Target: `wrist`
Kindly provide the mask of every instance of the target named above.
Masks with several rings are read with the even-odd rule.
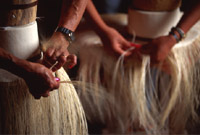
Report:
[[[177,43],[184,39],[186,35],[185,34],[185,33],[181,28],[177,27],[172,27],[171,32],[170,30],[169,35],[172,35],[176,41],[176,43]]]
[[[57,27],[55,31],[57,33],[59,33],[60,37],[62,34],[62,36],[69,44],[70,45],[71,45],[74,39],[74,35],[73,31],[70,30],[64,27],[60,27],[62,26],[58,27]]]
[[[67,41],[65,37],[61,32],[57,32],[55,31],[51,39],[52,39],[52,40],[55,46],[56,45],[63,45],[63,44],[67,47],[70,45],[68,41]]]
[[[173,47],[177,42],[176,38],[172,35],[170,33],[168,36],[170,44],[168,45],[171,47]]]

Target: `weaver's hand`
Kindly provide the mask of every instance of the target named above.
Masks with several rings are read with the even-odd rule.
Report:
[[[38,99],[42,96],[45,97],[49,96],[49,92],[53,90],[58,88],[59,86],[59,81],[58,83],[53,75],[51,70],[40,64],[36,63],[29,62],[28,64],[23,64],[23,70],[24,74],[22,76],[26,82],[26,83],[28,86],[31,94],[37,99]]]
[[[105,49],[109,50],[109,52],[114,52],[114,54],[119,56],[123,54],[127,49],[131,47],[130,42],[129,42],[124,38],[123,38],[121,34],[114,29],[110,27],[105,28],[101,34],[99,34],[104,45]],[[129,52],[124,55],[127,56],[131,54],[130,52]]]
[[[67,49],[69,43],[65,38],[62,33],[59,32],[55,32],[48,42],[45,45],[44,43],[43,51],[44,49],[44,54],[43,63],[46,67],[51,68],[52,68],[52,71],[56,71],[57,70],[64,65],[67,61],[67,60],[71,60],[70,63],[70,67],[76,65],[76,56],[74,55],[69,55],[69,53]],[[74,59],[72,60],[70,59]],[[69,59],[68,57],[69,56]]]
[[[49,91],[50,91],[59,87],[59,82],[56,81],[53,75],[51,70],[45,67],[44,65],[37,63],[30,62],[26,60],[18,58],[4,50],[5,49],[0,48],[0,68],[2,68],[24,79],[26,83],[29,88],[30,92],[35,98],[39,98],[42,96],[46,97],[47,95],[48,97]]]
[[[166,58],[169,52],[173,46],[174,44],[175,46],[176,41],[174,37],[171,35],[167,35],[169,36],[165,36],[159,37],[142,46],[139,51],[141,52],[139,53],[150,55],[151,61],[154,64],[161,62]]]

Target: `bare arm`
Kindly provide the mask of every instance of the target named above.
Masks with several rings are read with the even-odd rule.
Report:
[[[55,89],[59,87],[59,83],[57,82],[52,74],[52,72],[44,66],[40,64],[36,63],[33,63],[25,60],[19,59],[16,57],[5,51],[4,49],[0,48],[0,68],[2,68],[18,76],[23,78],[26,82],[29,88],[31,94],[36,98],[40,98],[40,96],[44,96],[44,97],[48,96],[50,90],[51,90]]]
[[[108,27],[102,19],[98,12],[97,11],[94,5],[91,0],[89,0],[86,8],[85,16],[86,18],[89,22],[94,28],[95,32],[97,32],[97,34],[101,35],[101,31],[102,31]]]
[[[167,36],[162,36],[155,39],[154,39],[150,42],[145,45],[143,45],[140,51],[145,54],[149,54],[151,57],[152,62],[156,62],[155,63],[163,61],[167,56],[172,47],[176,44],[176,41],[174,37],[170,34]],[[177,25],[177,27],[181,28],[184,32],[185,33],[187,33],[192,26],[200,19],[200,1],[198,0],[197,0],[191,8],[186,12],[185,13]],[[180,39],[180,35],[175,30],[175,33]]]
[[[44,58],[44,63],[48,68],[55,64],[57,62],[58,62],[54,67],[52,70],[55,71],[65,64],[69,55],[68,49],[69,43],[65,38],[62,32],[55,32],[54,33],[48,42],[45,44],[43,49],[45,53]],[[63,0],[61,15],[59,20],[58,27],[64,27],[72,31],[75,31],[82,17],[86,7],[88,0]],[[73,59],[71,64],[68,65],[71,67],[76,64],[76,58],[74,55],[70,55],[69,59]]]
[[[185,12],[184,16],[183,16],[177,26],[181,28],[186,34],[190,28],[200,19],[200,1],[198,0],[197,0],[192,4],[194,4],[190,10]]]
[[[86,6],[88,2],[88,0],[63,0],[62,11],[61,10],[61,15],[58,26],[62,26],[69,29],[73,31],[75,31],[75,30],[77,27],[82,17],[85,10]]]
[[[107,50],[112,50],[108,52],[110,53],[113,53],[117,55],[120,55],[125,52],[124,51],[130,47],[130,43],[126,40],[114,29],[108,26],[102,19],[91,0],[89,0],[87,6],[85,16],[87,21],[89,21],[89,22],[94,29],[95,31],[100,37],[102,41],[104,46]]]

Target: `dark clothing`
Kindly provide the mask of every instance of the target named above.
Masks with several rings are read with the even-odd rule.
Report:
[[[93,2],[99,13],[116,13],[118,12],[127,13],[127,10],[129,5],[131,1],[132,0],[93,0]]]
[[[58,24],[58,23],[60,16],[61,10],[62,0],[39,0],[38,3],[37,18],[38,16],[37,23],[38,21],[39,33],[40,39],[44,40],[45,39],[51,37],[51,36],[55,30]]]

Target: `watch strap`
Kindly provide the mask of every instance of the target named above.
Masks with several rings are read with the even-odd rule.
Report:
[[[63,34],[68,42],[71,44],[74,39],[74,36],[73,31],[70,30],[64,27],[57,27],[56,32],[60,32],[63,33]]]

